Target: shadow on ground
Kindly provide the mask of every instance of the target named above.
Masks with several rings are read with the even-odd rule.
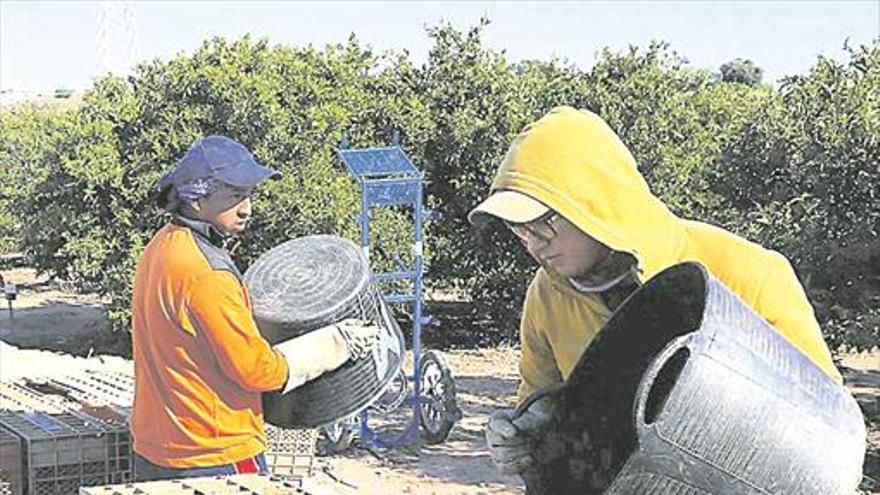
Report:
[[[441,482],[462,485],[505,485],[512,488],[520,486],[518,477],[498,475],[485,446],[484,430],[489,414],[498,408],[512,407],[517,385],[517,379],[466,375],[454,377],[457,390],[457,402],[462,411],[462,419],[456,423],[447,441],[431,446],[421,439],[414,444],[388,449],[364,446],[358,439],[351,449],[339,455],[352,459],[370,460],[390,469],[417,473]],[[393,441],[413,419],[413,412],[406,405],[390,413],[382,414],[370,413],[369,424],[387,441]]]

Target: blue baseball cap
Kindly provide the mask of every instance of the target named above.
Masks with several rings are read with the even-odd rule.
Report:
[[[194,143],[173,169],[162,176],[157,185],[158,191],[164,191],[170,186],[177,186],[201,179],[216,179],[230,186],[247,189],[252,188],[267,179],[278,177],[280,173],[256,162],[251,152],[243,145],[225,136],[207,136]]]

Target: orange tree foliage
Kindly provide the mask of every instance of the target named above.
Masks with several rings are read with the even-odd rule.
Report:
[[[877,227],[880,222],[880,155],[880,58],[878,44],[853,49],[844,63],[820,58],[807,74],[788,78],[779,88],[724,82],[718,74],[693,69],[663,42],[617,52],[602,50],[590,71],[561,60],[510,62],[503,53],[482,46],[481,34],[488,20],[463,33],[443,23],[427,30],[434,44],[424,65],[415,67],[405,52],[376,54],[355,39],[322,48],[274,46],[265,41],[209,39],[194,54],[144,63],[129,79],[107,78],[97,81],[79,108],[66,112],[30,111],[0,113],[0,235],[5,249],[22,249],[37,268],[96,291],[108,299],[113,326],[127,328],[133,266],[142,248],[166,217],[149,199],[152,185],[200,135],[227,134],[248,146],[263,163],[283,171],[283,179],[269,183],[256,199],[256,221],[237,251],[243,268],[260,253],[288,238],[314,233],[333,233],[356,238],[357,189],[334,156],[344,133],[354,147],[387,145],[394,133],[428,180],[426,202],[441,214],[428,225],[428,283],[433,289],[465,293],[473,318],[489,318],[484,335],[469,336],[470,343],[515,338],[521,298],[536,266],[503,228],[493,225],[477,232],[466,223],[466,214],[486,193],[494,170],[519,129],[558,104],[589,108],[603,116],[629,145],[654,191],[679,215],[719,224],[790,256],[809,292],[831,343],[865,348],[878,343],[880,260]],[[406,212],[374,212],[373,223],[383,252],[410,256]],[[374,262],[388,268],[388,258]]]

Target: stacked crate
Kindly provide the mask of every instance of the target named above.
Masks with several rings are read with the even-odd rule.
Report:
[[[51,378],[48,383],[67,397],[77,403],[80,410],[86,413],[109,421],[126,422],[131,410],[131,406],[133,402],[133,378],[125,376],[121,374],[111,375],[105,372],[88,371]]]
[[[288,429],[280,428],[266,424],[266,432],[269,445],[265,454],[269,470],[273,475],[284,476],[308,477],[312,475],[318,433],[318,429]]]
[[[127,422],[133,397],[133,377],[128,373],[86,370],[65,375],[52,377],[42,382],[18,381],[0,382],[0,432],[6,431],[7,444],[0,433],[0,495],[59,495],[77,492],[79,487],[129,482],[134,479],[131,448]],[[318,430],[284,429],[267,425],[268,448],[265,455],[270,473],[290,479],[312,476]]]
[[[71,412],[53,413],[0,411],[0,426],[15,434],[21,442],[21,470],[25,495],[48,495],[75,494],[81,486],[88,486],[127,482],[132,479],[132,465],[129,435],[126,425],[102,420],[81,413]]]
[[[49,382],[62,390],[70,397],[80,403],[101,404],[111,405],[115,407],[130,407],[133,402],[134,384],[133,377],[120,373],[114,373],[91,370],[51,378]]]
[[[14,434],[0,427],[0,495],[21,495],[23,491],[21,457],[21,442]]]
[[[320,488],[314,489],[305,488],[301,481],[252,474],[212,477],[204,477],[135,483],[134,484],[84,488],[80,490],[80,495],[333,495],[332,492]]]
[[[46,394],[28,386],[25,381],[11,381],[9,382],[0,382],[0,410],[11,411],[35,411],[49,413],[58,413],[78,409],[78,404],[60,395]]]

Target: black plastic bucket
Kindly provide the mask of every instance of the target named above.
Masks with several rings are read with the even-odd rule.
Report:
[[[567,382],[547,392],[555,406],[553,426],[534,446],[539,468],[524,474],[529,494],[771,494],[826,495],[854,493],[861,477],[866,435],[863,417],[854,399],[727,288],[696,263],[685,263],[667,269],[650,280],[619,308],[584,353]]]
[[[401,331],[371,280],[372,275],[366,258],[357,246],[349,240],[329,235],[317,235],[290,240],[266,252],[243,275],[251,297],[255,319],[263,335],[270,343],[275,344],[348,318],[357,318],[377,324],[381,329],[379,338],[369,354],[321,376],[285,394],[275,392],[263,394],[264,417],[269,423],[286,428],[308,428],[322,426],[360,412],[380,397],[400,369],[405,346]]]

